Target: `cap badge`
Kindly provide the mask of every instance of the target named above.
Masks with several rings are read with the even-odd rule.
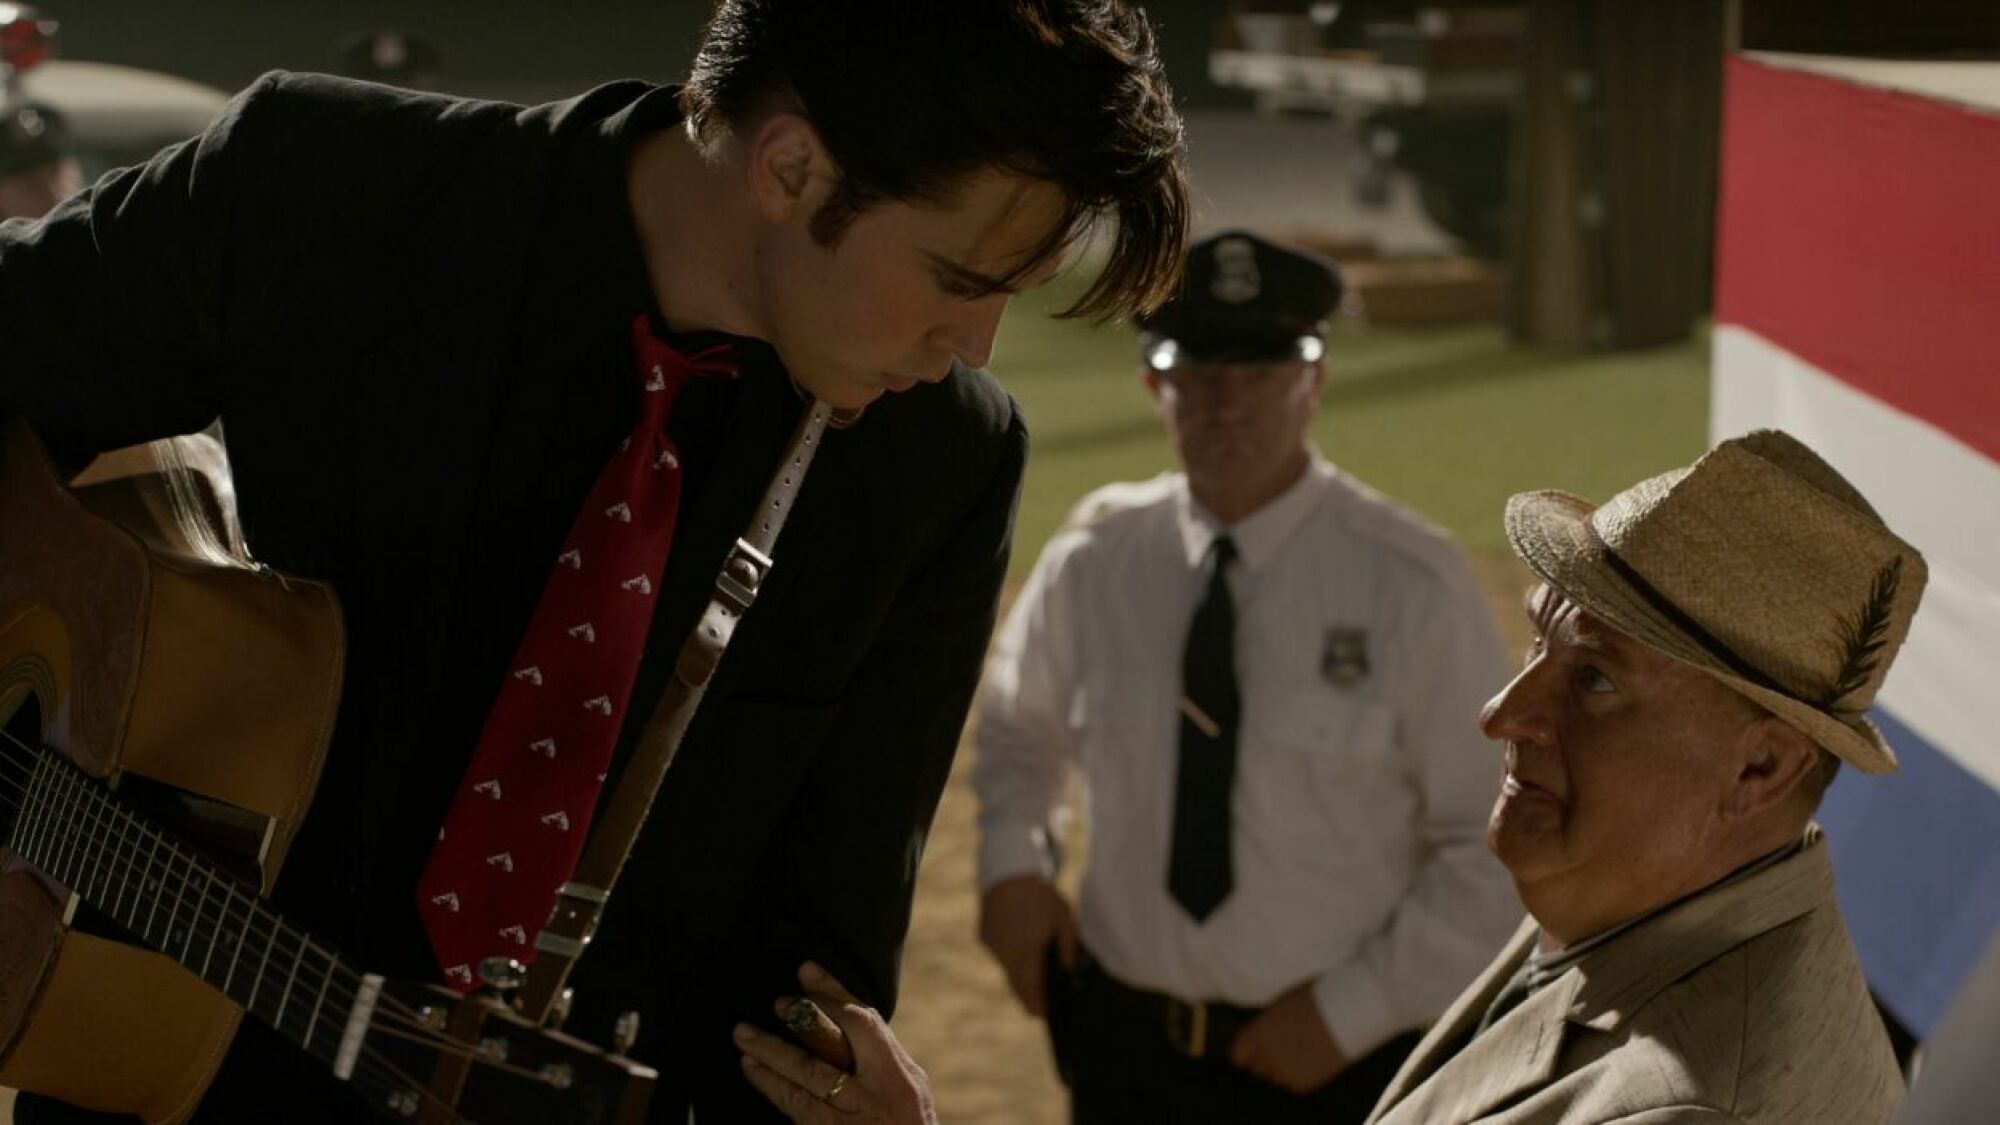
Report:
[[[1257,268],[1255,247],[1248,239],[1231,237],[1220,240],[1214,248],[1215,272],[1209,290],[1215,299],[1226,304],[1240,304],[1256,299],[1261,293],[1261,278]]]

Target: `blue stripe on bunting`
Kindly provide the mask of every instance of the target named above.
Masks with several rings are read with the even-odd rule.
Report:
[[[1845,769],[1825,797],[1817,818],[1827,831],[1840,904],[1870,983],[1880,998],[1919,1038],[1926,1037],[1948,1006],[1958,986],[2000,926],[2000,794],[1886,712],[1878,709],[1871,715],[1902,760],[1899,774],[1873,778]]]

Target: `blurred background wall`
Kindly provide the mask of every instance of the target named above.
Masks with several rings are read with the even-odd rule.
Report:
[[[443,56],[439,85],[452,91],[533,101],[568,95],[613,78],[637,76],[663,80],[683,73],[708,5],[656,0],[603,0],[558,4],[518,0],[45,0],[36,6],[62,23],[63,57],[112,62],[167,71],[233,91],[268,69],[331,70],[337,67],[341,47],[364,33],[387,29],[415,33],[440,46]]]
[[[420,33],[445,48],[444,86],[455,91],[534,101],[564,95],[613,78],[635,76],[665,81],[681,75],[709,7],[705,0],[588,0],[559,4],[529,0],[41,0],[40,9],[63,22],[66,55],[165,70],[234,91],[268,68],[325,69],[333,67],[339,44],[365,32],[387,28]],[[1177,88],[1191,105],[1242,104],[1248,98],[1218,88],[1206,79],[1209,28],[1229,7],[1229,0],[1161,0],[1145,5],[1165,31],[1169,67]]]
[[[1925,1034],[2000,915],[2000,758],[1969,670],[1994,668],[2000,585],[1993,549],[1959,549],[1973,531],[1991,542],[2000,470],[1994,351],[2000,284],[1927,289],[1921,317],[1950,317],[1957,335],[1893,326],[1881,386],[1944,386],[1948,365],[1912,362],[1945,338],[1964,344],[1949,401],[1890,422],[1902,445],[1842,436],[1791,392],[1807,382],[1787,356],[1812,356],[1819,335],[1787,323],[1764,334],[1778,360],[1746,368],[1740,361],[1752,315],[1726,304],[1710,323],[1715,275],[1718,184],[1726,184],[1726,73],[1743,52],[1812,53],[1898,60],[2000,60],[2000,2],[1989,0],[1142,0],[1160,28],[1169,72],[1187,111],[1199,227],[1241,225],[1329,252],[1343,263],[1352,297],[1333,336],[1318,442],[1342,467],[1441,522],[1467,546],[1508,628],[1525,579],[1502,542],[1497,514],[1509,492],[1554,486],[1599,500],[1637,479],[1692,460],[1716,436],[1775,421],[1808,436],[1885,503],[1885,513],[1960,582],[1962,613],[1935,596],[1925,630],[1958,630],[1975,658],[1896,714],[1939,752],[1905,748],[1913,768],[1896,783],[1844,781],[1827,809],[1838,833],[1870,851],[1841,861],[1844,895],[1875,981],[1906,1033]],[[63,27],[61,56],[161,70],[233,92],[267,69],[344,70],[365,33],[403,31],[435,49],[432,86],[534,103],[617,78],[679,79],[710,5],[697,0],[38,0]],[[1015,1009],[993,964],[973,943],[971,798],[955,775],[926,854],[908,956],[902,1033],[931,1069],[949,1120],[975,1123],[1050,1120],[1060,1099],[1037,1025]],[[1074,277],[1025,298],[1003,327],[994,366],[1036,432],[1016,540],[1017,576],[1081,494],[1108,480],[1143,478],[1171,462],[1142,390],[1130,331],[1044,318],[1076,291]],[[1841,248],[1841,273],[1769,255],[1780,296],[1811,271],[1908,295],[1893,271],[1913,267],[1935,280],[1942,257],[2000,261],[1990,176],[2000,109],[1943,96],[1924,112],[1971,115],[1988,163],[1953,165],[1953,145],[1921,176],[1892,160],[1861,160],[1910,192],[1864,195],[1856,177],[1786,182],[1759,223],[1785,227],[1798,245]],[[1852,253],[1850,233],[1887,215],[1929,230],[1931,216],[1951,219],[1928,261],[1911,266],[1912,241],[1885,235]],[[1786,192],[1847,193],[1839,220],[1805,231]],[[1828,388],[1860,378],[1837,348],[1822,364]],[[1891,705],[1927,685],[1915,649]],[[1827,155],[1860,158],[1838,122]],[[1955,521],[1951,540],[1930,535],[1925,520],[1941,512]],[[1744,386],[1788,388],[1750,409]],[[1876,323],[1880,307],[1862,302],[1845,321]],[[1870,144],[1904,139],[1878,119]],[[1816,327],[1832,320],[1817,299],[1806,309]]]

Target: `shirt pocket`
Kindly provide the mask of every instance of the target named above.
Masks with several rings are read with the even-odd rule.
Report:
[[[1287,856],[1286,862],[1314,872],[1313,878],[1348,878],[1348,868],[1379,848],[1382,818],[1403,815],[1407,802],[1395,747],[1395,711],[1366,690],[1342,690],[1320,683],[1294,688],[1283,707],[1251,723],[1243,749],[1248,754],[1238,782],[1244,786],[1244,812],[1258,822],[1257,832],[1272,839],[1274,853]]]
[[[1394,767],[1395,715],[1389,705],[1367,690],[1342,690],[1318,682],[1295,687],[1280,697],[1281,702],[1264,708],[1265,714],[1253,715],[1250,735],[1268,744],[1270,750],[1304,771],[1307,780],[1327,782],[1348,778],[1379,776]]]

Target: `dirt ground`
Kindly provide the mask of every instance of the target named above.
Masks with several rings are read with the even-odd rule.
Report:
[[[1039,1022],[1025,1014],[1006,987],[1002,973],[976,940],[977,896],[973,885],[977,842],[975,801],[965,776],[970,764],[969,747],[963,747],[941,803],[920,874],[904,968],[902,998],[894,1027],[932,1079],[942,1120],[958,1125],[1008,1125],[1066,1121],[1065,1101]],[[1522,650],[1528,636],[1520,598],[1532,579],[1512,557],[1474,555],[1472,561],[1512,652]]]

